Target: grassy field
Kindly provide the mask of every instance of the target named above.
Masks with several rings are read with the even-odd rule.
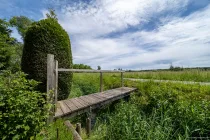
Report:
[[[210,82],[210,71],[198,70],[199,69],[192,70],[176,71],[162,71],[144,72],[128,72],[124,74],[124,77],[129,78],[149,79],[169,80],[187,81],[204,82]]]
[[[128,140],[135,139],[133,140],[150,139],[165,140],[178,139],[180,140],[206,137],[210,138],[210,86],[202,86],[198,84],[193,85],[189,85],[174,83],[167,83],[143,82],[125,81],[123,85],[130,87],[135,87],[139,89],[131,98],[129,102],[121,101],[121,102],[102,110],[97,113],[96,120],[96,124],[89,139],[83,133],[83,139],[98,140],[115,140],[119,139],[124,140]],[[74,74],[73,81],[73,87],[69,98],[94,93],[99,91],[99,74]],[[104,82],[104,90],[115,88],[120,86],[120,74],[104,74],[103,84]],[[166,72],[165,74],[165,78],[170,78],[173,80],[178,80],[182,79],[186,81],[191,79],[189,77],[193,78],[194,71],[186,72]],[[200,73],[200,80],[196,79],[199,81],[207,81],[207,78],[203,75],[209,75],[208,72],[198,72],[197,75],[198,78]],[[71,120],[73,122],[80,122],[84,123],[85,114],[81,117]],[[131,75],[134,73],[125,74],[126,77]],[[136,77],[135,72],[133,78],[143,78],[141,77]],[[178,74],[180,79],[174,79]],[[155,71],[152,75],[158,75]],[[164,72],[160,72],[162,77]],[[149,75],[150,74],[144,73],[144,75]],[[189,72],[188,76],[185,75]]]
[[[106,112],[106,119],[104,119],[104,115],[98,118],[98,124],[96,127],[91,139],[158,139],[188,139],[191,137],[210,137],[210,126],[209,128],[210,120],[210,88],[206,86],[202,86],[198,85],[190,86],[180,84],[162,83],[146,82],[148,83],[138,83],[126,83],[131,86],[136,86],[139,90],[133,98],[128,102],[123,102],[117,105],[115,112]]]

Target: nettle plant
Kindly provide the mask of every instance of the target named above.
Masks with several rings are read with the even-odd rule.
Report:
[[[39,83],[33,80],[27,80],[24,73],[20,72],[13,74],[9,71],[5,71],[0,73],[0,127],[1,129],[0,134],[0,138],[4,140],[7,139],[28,139],[32,136],[36,135],[36,133],[40,132],[40,131],[45,124],[48,114],[46,110],[50,108],[50,105],[46,103],[45,99],[44,98],[46,94],[35,91],[34,89],[38,84]]]

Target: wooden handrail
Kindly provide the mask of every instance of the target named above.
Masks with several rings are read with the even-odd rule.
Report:
[[[56,106],[57,102],[58,92],[57,93],[58,87],[58,72],[66,72],[83,73],[100,73],[100,92],[103,92],[103,73],[121,73],[121,87],[123,87],[124,86],[123,81],[123,73],[126,71],[114,70],[96,70],[78,69],[72,69],[58,68],[58,61],[54,59],[54,55],[50,54],[48,54],[47,57],[47,89],[48,103],[55,104]],[[54,108],[53,109],[54,105],[49,111],[49,117],[47,120],[47,122],[48,124],[53,121],[53,116],[56,114],[54,114],[56,111],[56,107]],[[50,92],[53,92],[53,94],[50,94]]]
[[[68,69],[60,68],[59,67],[58,72],[68,72],[83,73],[123,73],[126,71],[121,71],[115,70],[117,71],[113,70],[94,70],[80,69]]]

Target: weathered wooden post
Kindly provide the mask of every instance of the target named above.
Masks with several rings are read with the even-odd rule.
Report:
[[[101,71],[100,73],[100,92],[104,91],[103,90],[103,76]]]
[[[76,129],[77,133],[81,136],[81,123],[77,123],[76,125]]]
[[[56,112],[57,106],[56,108],[58,95],[57,89],[58,91],[58,62],[59,61],[55,60],[55,72],[54,70],[55,76],[55,81],[54,79],[55,85],[54,84],[55,88],[54,90],[56,90],[54,92],[55,96],[54,99],[55,97],[54,101],[55,107],[54,108],[54,112]]]
[[[123,72],[121,72],[121,87],[125,86],[124,85],[123,80]]]
[[[55,80],[54,71],[55,66],[54,59],[54,55],[50,54],[48,54],[47,57],[47,102],[51,104],[55,103],[54,102],[53,95],[55,83],[54,80]],[[47,125],[48,124],[53,121],[53,115],[54,109],[53,107],[48,110],[49,112],[49,116],[47,121]]]
[[[86,120],[86,131],[88,136],[90,136],[91,130],[91,118],[88,117]]]

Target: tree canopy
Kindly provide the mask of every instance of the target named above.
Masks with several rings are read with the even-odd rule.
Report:
[[[11,18],[9,22],[10,23],[12,27],[16,27],[18,31],[18,32],[22,37],[23,39],[28,28],[34,21],[33,21],[30,19],[24,16],[15,16]]]
[[[17,40],[15,38],[11,37],[11,33],[12,31],[13,30],[9,29],[10,24],[4,20],[2,19],[0,19],[0,70],[4,70],[9,68],[13,62],[12,60],[15,60],[11,58],[14,58],[13,55],[16,48],[15,48],[18,44]]]
[[[73,67],[75,69],[92,69],[91,66],[90,66],[83,64],[74,64]]]

